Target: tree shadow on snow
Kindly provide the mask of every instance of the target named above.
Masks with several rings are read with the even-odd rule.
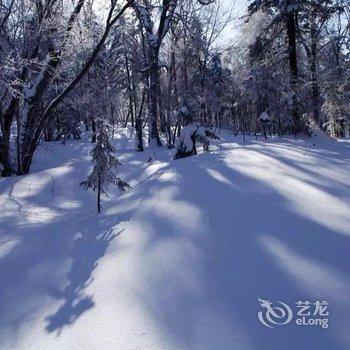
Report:
[[[289,303],[310,299],[331,301],[333,321],[339,332],[347,327],[348,319],[344,318],[349,310],[343,296],[350,293],[349,285],[341,277],[350,275],[349,253],[350,237],[322,221],[293,210],[293,204],[286,194],[279,193],[272,185],[230,167],[221,152],[211,154],[172,162],[148,176],[127,195],[127,202],[142,200],[136,207],[127,208],[122,197],[119,202],[122,218],[118,214],[118,223],[137,214],[145,216],[153,231],[150,241],[143,248],[139,255],[147,268],[159,267],[159,273],[148,280],[146,274],[142,287],[135,292],[135,296],[150,314],[165,337],[174,340],[178,349],[222,350],[245,349],[325,349],[346,349],[335,331],[312,328],[283,327],[271,331],[258,323],[257,313],[260,309],[257,298],[285,301]],[[96,218],[71,220],[82,211],[75,211],[62,222],[58,233],[54,222],[47,225],[38,234],[35,229],[25,229],[24,241],[11,254],[4,266],[8,272],[20,261],[24,265],[13,274],[7,274],[0,295],[0,307],[5,305],[9,294],[18,289],[28,287],[27,299],[41,291],[45,273],[37,274],[34,280],[30,269],[41,263],[46,265],[53,281],[45,281],[46,290],[48,285],[60,286],[60,265],[71,258],[71,265],[68,275],[68,285],[62,290],[50,287],[47,291],[50,296],[63,302],[57,311],[46,317],[46,332],[61,332],[64,327],[72,324],[83,314],[94,306],[93,296],[86,294],[87,287],[93,282],[93,272],[114,238],[122,232],[107,231],[116,224],[104,216],[95,226]],[[342,191],[344,201],[349,201],[350,193],[341,182],[333,179],[331,188],[327,186],[329,179],[300,166],[299,162],[289,158],[282,159],[275,150],[259,151],[299,171],[299,180],[337,199]],[[28,314],[33,312],[19,296],[15,295],[11,306],[16,316],[13,323],[19,327],[25,316],[20,309],[29,309]],[[199,218],[188,225],[180,216],[189,212]],[[287,180],[295,175],[284,173],[281,181]],[[165,175],[169,172],[177,174],[173,180]],[[10,317],[6,313],[3,323],[9,324]],[[68,250],[69,246],[76,232],[80,233]],[[158,200],[164,208],[153,207]],[[332,154],[324,160],[331,162]],[[314,198],[308,205],[316,205]],[[235,161],[233,148],[232,165]],[[90,229],[81,231],[82,226]]]
[[[150,244],[145,247],[145,256],[159,253],[158,246],[170,240],[169,247],[175,250],[177,246],[200,252],[200,257],[189,264],[181,254],[181,248],[176,255],[176,268],[166,260],[156,260],[166,272],[148,284],[139,292],[138,298],[158,321],[159,328],[181,348],[202,349],[280,349],[282,343],[285,349],[347,349],[338,333],[349,327],[345,317],[350,308],[345,299],[350,290],[344,276],[350,276],[350,268],[348,254],[350,247],[349,235],[305,213],[295,212],[293,200],[270,184],[228,166],[219,153],[174,162],[171,167],[161,168],[159,176],[170,170],[176,172],[180,181],[174,183],[153,179],[151,184],[140,189],[142,195],[152,204],[160,193],[166,193],[167,187],[172,195],[168,201],[180,209],[186,204],[189,210],[200,211],[206,231],[199,225],[185,230],[170,214],[151,207],[146,211],[147,221],[154,223],[157,234],[153,236]],[[282,327],[272,333],[258,322],[257,313],[260,309],[258,298],[269,299],[274,301],[283,300],[292,305],[299,300],[328,300],[331,304],[334,325],[339,329],[324,330],[316,327]],[[298,161],[290,160],[287,165],[296,167],[304,175],[298,180],[306,182],[335,199],[338,192],[344,189],[338,181],[333,181],[334,188],[319,187],[316,174],[298,166]],[[350,202],[350,191],[344,191],[343,200]],[[280,181],[293,178],[293,174],[284,174]],[[309,206],[317,205],[313,197]],[[278,158],[278,154],[269,153],[272,158]],[[188,286],[186,275],[193,285]],[[316,181],[309,180],[313,175]]]
[[[53,297],[64,301],[63,305],[54,314],[46,317],[47,324],[46,329],[48,332],[59,331],[65,326],[72,324],[83,313],[94,306],[93,296],[85,295],[84,291],[93,281],[92,273],[98,264],[97,261],[103,257],[109,245],[113,239],[121,234],[122,230],[117,233],[113,233],[113,229],[104,232],[98,236],[93,230],[87,230],[81,233],[79,238],[74,241],[70,256],[72,260],[72,266],[68,274],[69,284],[63,291],[52,288],[48,290],[49,295]]]

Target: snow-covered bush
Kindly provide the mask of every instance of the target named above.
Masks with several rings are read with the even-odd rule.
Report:
[[[205,132],[205,130],[195,123],[191,123],[183,128],[182,132],[180,136],[177,141],[176,152],[174,158],[175,159],[185,158],[197,154],[196,142],[202,142],[204,150],[209,151],[210,142]]]
[[[265,112],[262,112],[259,118],[260,123],[261,122],[263,130],[263,133],[266,140],[267,138],[266,127],[267,125],[270,121],[271,120],[269,114],[268,115],[267,111],[263,111]]]

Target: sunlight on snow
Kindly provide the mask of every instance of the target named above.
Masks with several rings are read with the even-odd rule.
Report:
[[[223,175],[218,171],[213,169],[208,168],[207,170],[206,168],[207,173],[216,180],[225,184],[231,185],[231,186],[233,185],[231,181],[228,178]]]
[[[289,208],[300,215],[328,228],[332,229],[345,235],[350,235],[350,208],[349,203],[336,196],[321,189],[317,182],[316,176],[308,175],[304,172],[290,166],[285,165],[282,161],[251,150],[240,150],[235,152],[241,154],[243,161],[237,159],[226,161],[227,165],[244,174],[264,182],[273,189],[281,194],[289,205]]]
[[[81,207],[82,205],[82,203],[78,201],[72,200],[59,200],[56,206],[61,209],[77,209]]]
[[[14,250],[17,245],[21,243],[21,240],[19,239],[11,239],[13,240],[8,240],[1,242],[0,243],[0,260],[4,258],[8,254]],[[1,235],[1,231],[0,233]]]
[[[262,235],[257,238],[258,242],[263,249],[269,253],[280,268],[288,273],[295,281],[297,287],[302,291],[308,290],[318,296],[335,299],[339,303],[348,303],[348,295],[344,291],[350,290],[350,279],[345,275],[336,269],[318,260],[314,260],[309,256],[304,257],[298,254],[287,246],[287,245],[281,242],[278,238],[266,235]]]
[[[24,215],[27,222],[31,224],[42,224],[47,223],[54,220],[55,219],[59,216],[59,213],[47,207],[43,207],[35,206],[37,207],[32,207],[24,210],[22,211]]]
[[[181,178],[181,176],[177,173],[174,171],[170,170],[168,171],[163,173],[158,177],[158,181],[163,182],[169,182],[178,183]]]
[[[155,191],[156,195],[150,198],[144,205],[142,211],[151,213],[159,217],[164,218],[185,229],[192,229],[198,227],[203,223],[201,211],[195,206],[188,201],[180,200],[176,199],[176,195],[180,192],[178,188],[174,186],[172,186],[165,189],[162,189]]]
[[[38,173],[31,174],[25,177],[21,177],[18,181],[14,183],[11,193],[11,195],[17,198],[25,198],[31,196],[35,196],[45,189],[45,186],[54,186],[55,176],[62,176],[67,174],[72,171],[72,166],[61,166],[59,167],[53,168],[47,171],[43,171]]]

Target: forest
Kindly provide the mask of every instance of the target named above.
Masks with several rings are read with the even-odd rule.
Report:
[[[0,0],[0,350],[350,350],[350,303],[350,0]]]
[[[65,140],[69,138],[79,139],[82,130],[93,130],[92,143],[100,132],[108,132],[104,126],[130,125],[134,128],[135,150],[141,152],[150,145],[175,147],[182,130],[191,124],[207,128],[209,133],[225,127],[237,134],[266,133],[273,135],[308,134],[311,122],[318,125],[332,137],[349,138],[349,2],[345,0],[337,1],[272,1],[252,1],[241,19],[240,34],[224,42],[224,31],[233,20],[233,11],[224,6],[223,0],[175,1],[128,1],[124,4],[114,0],[107,4],[91,1],[79,1],[75,4],[67,4],[63,1],[32,1],[2,0],[0,9],[1,29],[0,75],[1,99],[0,111],[1,123],[0,156],[3,176],[29,173],[33,157],[41,141]],[[259,119],[263,112],[267,112],[268,120]],[[182,149],[182,157],[193,149]],[[148,138],[144,136],[145,125],[148,131]]]

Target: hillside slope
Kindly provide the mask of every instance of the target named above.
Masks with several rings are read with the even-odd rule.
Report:
[[[182,160],[171,160],[171,152],[165,149],[157,151],[157,162],[147,164],[148,154],[134,153],[123,135],[128,130],[120,130],[116,142],[123,166],[121,174],[134,188],[122,196],[113,188],[109,198],[104,200],[102,214],[96,214],[95,194],[83,190],[78,184],[85,179],[90,166],[89,157],[90,143],[86,140],[67,144],[51,143],[39,150],[31,175],[0,180],[0,349],[43,350],[81,349],[106,350],[156,350],[160,349],[193,350],[251,350],[303,349],[345,350],[350,348],[350,143],[334,141],[321,134],[304,140],[274,139],[264,142],[251,139],[244,145],[240,137],[226,136],[208,153]],[[259,323],[258,314],[262,309],[258,299],[284,302],[294,309],[297,301],[329,301],[329,327],[301,326],[291,323],[270,328]]]

